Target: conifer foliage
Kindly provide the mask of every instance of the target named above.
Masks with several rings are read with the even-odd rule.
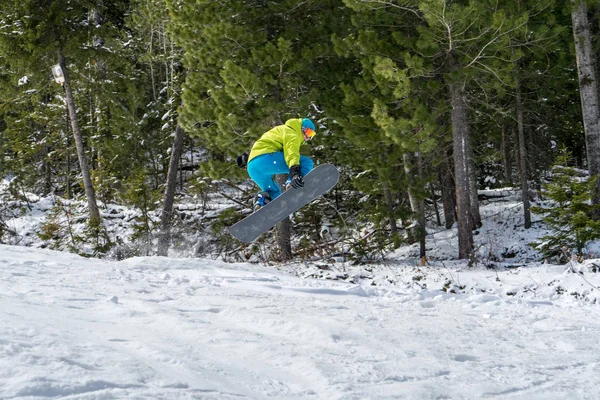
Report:
[[[531,245],[538,249],[551,261],[567,262],[574,256],[581,259],[585,256],[586,243],[600,238],[600,222],[594,220],[593,216],[600,206],[591,203],[594,192],[597,177],[591,177],[571,165],[571,157],[569,153],[563,150],[551,172],[548,182],[542,185],[542,194],[547,200],[543,204],[532,209],[535,213],[540,214],[550,230],[550,233]]]
[[[307,242],[321,247],[317,226],[328,217],[339,239],[362,260],[405,242],[420,242],[419,257],[426,258],[425,237],[433,225],[459,228],[458,258],[474,258],[473,231],[481,225],[477,195],[480,188],[518,183],[523,190],[524,226],[529,226],[528,203],[545,172],[556,162],[557,148],[567,147],[581,168],[598,169],[593,140],[597,135],[583,116],[599,114],[597,102],[582,103],[595,95],[576,68],[581,34],[587,16],[590,38],[586,37],[586,54],[598,54],[598,38],[593,23],[598,20],[598,6],[589,2],[550,0],[509,2],[485,1],[379,0],[218,0],[6,0],[0,8],[0,175],[11,183],[13,192],[27,191],[69,199],[88,199],[88,214],[101,231],[100,219],[94,216],[92,197],[97,197],[99,213],[111,202],[138,209],[135,239],[145,241],[143,254],[152,254],[161,237],[159,254],[168,254],[170,222],[177,222],[176,197],[199,190],[204,203],[212,189],[239,207],[222,213],[211,229],[203,223],[192,228],[217,235],[212,242],[227,243],[229,253],[244,246],[219,239],[225,225],[242,216],[243,205],[254,191],[245,171],[235,166],[235,159],[264,132],[290,118],[308,117],[317,122],[317,136],[306,150],[317,163],[332,162],[342,170],[342,181],[326,201],[303,210],[279,242],[282,259],[308,253]],[[63,87],[52,82],[51,67],[60,62],[68,80]],[[586,77],[599,73],[592,57],[587,57]],[[241,188],[235,196],[218,188],[224,182],[228,188]],[[51,225],[50,232],[65,232],[64,227]],[[111,247],[115,238],[107,238],[102,247]]]

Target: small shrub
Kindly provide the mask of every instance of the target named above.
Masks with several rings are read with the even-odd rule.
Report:
[[[600,221],[593,221],[592,214],[599,207],[591,204],[591,199],[596,180],[581,176],[580,172],[574,168],[568,167],[569,155],[566,151],[557,158],[557,164],[553,168],[552,182],[542,185],[542,193],[551,200],[548,206],[537,206],[531,208],[532,212],[543,215],[542,219],[551,231],[551,234],[544,236],[530,245],[541,252],[545,257],[566,263],[575,254],[579,259],[583,258],[585,246],[591,241],[600,238]]]
[[[61,225],[54,221],[47,221],[49,222],[41,223],[40,230],[37,234],[39,238],[45,241],[55,240],[59,238],[61,233],[62,229]]]

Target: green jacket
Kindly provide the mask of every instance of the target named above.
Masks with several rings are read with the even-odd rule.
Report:
[[[286,120],[285,125],[276,126],[262,135],[254,144],[249,155],[248,162],[260,155],[283,151],[285,160],[288,167],[300,164],[300,147],[304,142],[304,138],[301,130],[302,118]]]

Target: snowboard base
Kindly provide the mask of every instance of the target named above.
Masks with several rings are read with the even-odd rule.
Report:
[[[300,189],[290,189],[252,214],[233,225],[229,229],[229,233],[242,242],[251,242],[293,213],[333,188],[337,183],[339,179],[339,171],[333,164],[323,164],[316,167],[304,177],[305,186]]]

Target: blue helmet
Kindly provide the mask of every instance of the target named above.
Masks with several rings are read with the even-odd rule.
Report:
[[[307,118],[303,118],[302,121],[302,128],[308,128],[314,130],[312,131],[316,131],[315,125],[314,124],[311,120]]]

